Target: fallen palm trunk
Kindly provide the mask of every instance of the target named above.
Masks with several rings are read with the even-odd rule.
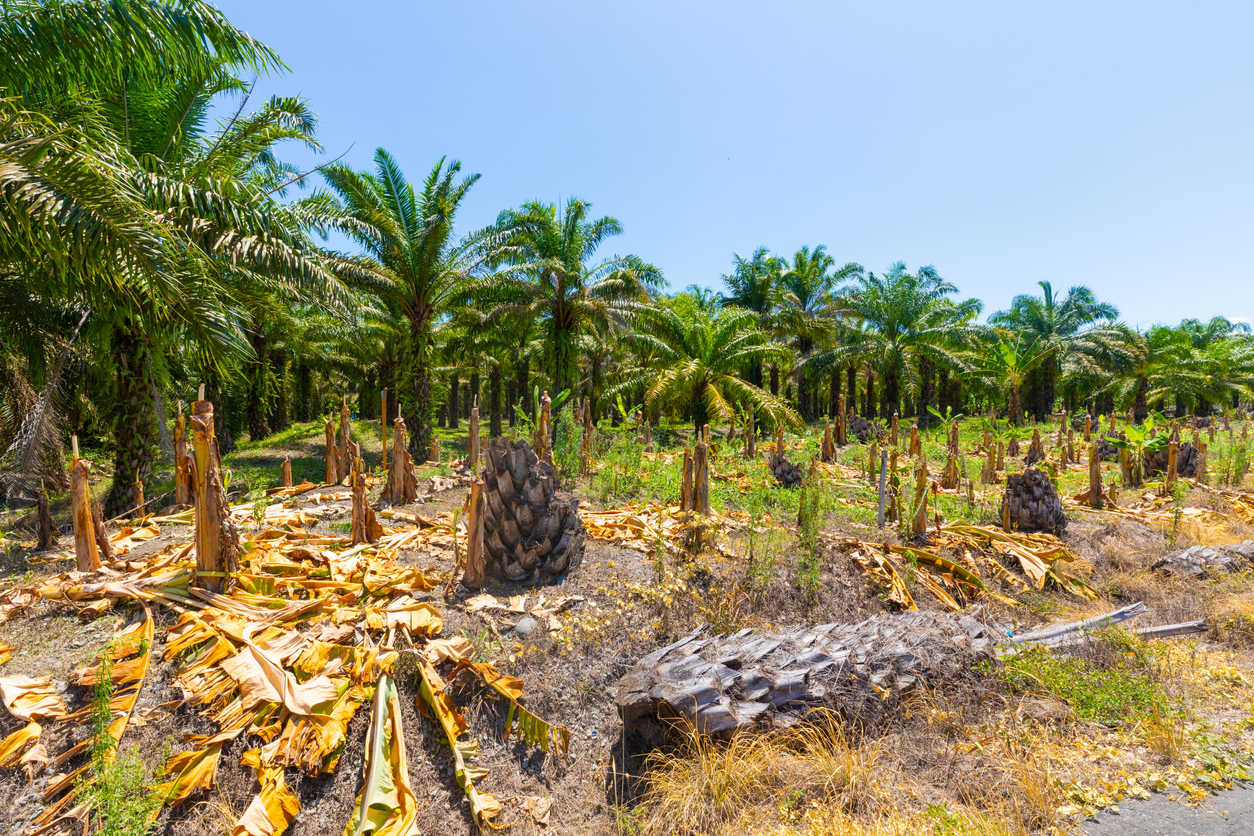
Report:
[[[853,708],[869,697],[878,703],[882,697],[906,693],[922,685],[952,678],[993,657],[994,640],[985,627],[969,617],[912,613],[881,616],[853,625],[830,625],[781,633],[759,633],[747,629],[727,637],[710,637],[700,630],[645,657],[620,680],[617,705],[626,729],[653,738],[661,733],[660,723],[681,719],[701,734],[726,736],[738,731],[784,723],[816,707]]]
[[[1051,647],[1063,646],[1081,640],[1085,633],[1108,628],[1146,613],[1148,609],[1142,601],[1111,612],[1079,621],[1018,634],[1008,634],[1011,641],[1015,644],[1039,644]]]

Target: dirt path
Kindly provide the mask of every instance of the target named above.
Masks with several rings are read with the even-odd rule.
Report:
[[[1118,813],[1104,811],[1083,824],[1084,836],[1155,836],[1159,834],[1175,836],[1243,836],[1254,831],[1254,785],[1248,784],[1207,799],[1201,806],[1194,808],[1186,807],[1160,793],[1145,801],[1128,801],[1120,805]]]

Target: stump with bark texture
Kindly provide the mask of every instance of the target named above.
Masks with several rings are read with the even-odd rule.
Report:
[[[72,461],[70,471],[72,517],[75,543],[76,569],[81,572],[98,572],[101,564],[92,516],[92,503],[89,491],[89,479],[90,465],[87,461],[76,456]]]
[[[871,421],[860,416],[854,415],[849,418],[847,424],[847,431],[864,444],[874,439],[878,439],[885,431],[879,423]]]
[[[1196,477],[1196,469],[1198,457],[1198,448],[1191,442],[1186,442],[1178,446],[1176,458],[1176,476],[1191,478]],[[1166,473],[1170,463],[1170,452],[1168,448],[1145,453],[1144,468],[1147,475]]]
[[[557,499],[558,478],[552,466],[538,458],[527,442],[497,438],[487,448],[483,472],[484,492],[484,541],[487,571],[499,574],[511,580],[535,583],[578,566],[582,559],[584,534],[575,504]]]
[[[57,548],[59,544],[58,539],[59,531],[51,517],[46,490],[41,489],[38,498],[38,519],[39,527],[38,534],[37,551],[42,551]]]
[[[385,497],[394,507],[416,502],[418,488],[411,455],[408,453],[406,424],[399,415],[394,421],[393,440],[393,450],[388,472],[388,480],[384,492]]]
[[[325,460],[324,483],[328,485],[339,484],[339,453],[335,438],[335,432],[333,422],[329,418],[325,422]]]
[[[354,451],[350,415],[350,411],[345,399],[342,403],[340,414],[340,424],[338,441],[337,445],[338,453],[337,470],[341,480],[345,479],[350,475],[353,465]]]
[[[1038,469],[1030,468],[1022,472],[1009,475],[1003,495],[1002,506],[1003,523],[1009,523],[1012,529],[1023,531],[1041,531],[1058,535],[1065,530],[1067,523],[1060,496],[1046,473]]]
[[[1032,439],[1027,453],[1024,458],[1025,466],[1029,467],[1037,463],[1045,460],[1046,456],[1044,450],[1042,440],[1039,431],[1034,429]]]
[[[796,465],[787,460],[784,456],[774,452],[768,452],[766,456],[769,469],[776,480],[785,488],[799,487],[803,480],[803,473]]]
[[[777,633],[759,633],[749,628],[729,636],[715,637],[698,631],[641,659],[619,682],[617,705],[625,729],[657,741],[669,721],[680,720],[703,735],[719,736],[789,724],[817,707],[855,715],[891,696],[906,694],[919,687],[956,679],[981,662],[993,659],[994,639],[985,627],[967,615],[910,613],[882,615],[854,625],[831,624]]]
[[[191,471],[195,486],[195,544],[197,567],[194,585],[217,593],[226,590],[227,573],[237,571],[237,560],[240,548],[237,527],[230,521],[230,508],[220,477],[220,462],[214,433],[213,408],[211,403],[199,400],[193,403],[190,423],[192,440]]]
[[[831,421],[825,423],[824,437],[822,437],[820,458],[823,463],[834,463],[836,459],[836,447],[833,436]]]
[[[357,457],[354,462],[354,466],[351,477],[352,513],[351,532],[353,545],[377,542],[383,535],[382,527],[366,497],[365,465],[362,458]]]

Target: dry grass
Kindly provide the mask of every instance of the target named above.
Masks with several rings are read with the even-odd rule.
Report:
[[[620,832],[643,836],[757,833],[787,835],[842,833],[875,836],[924,833],[981,836],[1015,836],[1064,829],[1067,821],[1056,812],[1064,800],[1057,780],[1027,752],[1020,756],[1000,752],[997,763],[948,783],[948,776],[913,774],[918,766],[904,750],[884,739],[853,742],[833,716],[821,714],[816,721],[774,734],[742,735],[723,743],[692,734],[674,751],[654,754],[648,759],[648,787],[633,815],[620,823]],[[932,728],[962,721],[952,714],[918,703],[911,712],[931,729],[927,736],[933,744],[943,737],[950,741],[979,739],[975,730]],[[938,797],[946,783],[950,792]]]

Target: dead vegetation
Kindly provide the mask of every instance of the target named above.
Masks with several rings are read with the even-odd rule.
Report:
[[[464,507],[472,474],[441,476],[429,465],[411,492],[426,507],[380,507],[377,536],[352,538],[347,518],[394,480],[366,473],[341,485],[297,485],[227,509],[242,544],[227,592],[210,592],[195,584],[194,511],[165,511],[109,532],[113,559],[96,575],[56,571],[58,553],[33,554],[35,575],[0,592],[6,708],[0,764],[22,828],[82,829],[93,766],[89,715],[103,657],[110,659],[110,739],[158,778],[164,803],[156,824],[161,833],[338,833],[372,817],[385,832],[467,832],[506,823],[519,832],[1038,833],[1070,827],[1074,814],[1165,787],[1187,800],[1241,777],[1254,605],[1246,565],[1172,578],[1152,568],[1168,550],[1241,541],[1254,508],[1242,491],[1197,484],[1182,499],[1144,487],[1096,510],[1072,495],[1092,478],[1086,461],[1044,469],[1070,522],[1062,536],[1005,529],[998,513],[1001,484],[974,484],[963,468],[998,462],[949,435],[937,446],[916,434],[918,456],[891,444],[885,506],[902,505],[896,528],[877,525],[879,483],[867,445],[839,446],[821,433],[776,440],[772,453],[812,465],[800,491],[785,491],[765,463],[710,439],[704,468],[709,515],[682,501],[702,486],[682,486],[682,451],[645,451],[634,479],[618,478],[605,506],[583,501],[577,509],[587,551],[548,587],[489,573],[481,594],[447,586],[474,535]],[[1107,639],[998,664],[985,652],[950,665],[935,655],[943,640],[917,645],[857,625],[968,620],[992,637],[1022,633],[1042,623],[1091,616],[1134,601],[1145,602],[1149,626],[1207,618],[1209,639]],[[698,628],[707,649],[689,656],[730,669],[743,686],[727,701],[716,676],[705,686],[731,726],[648,697],[650,730],[619,714],[620,679],[635,668],[651,677],[640,689],[651,694],[672,658],[645,661]],[[845,678],[812,673],[819,632],[850,648],[897,647],[890,658],[926,657],[927,666],[897,665],[886,679],[873,654],[854,649]],[[752,662],[722,646],[743,630],[741,643],[789,636],[790,658]],[[947,491],[916,463],[949,450],[959,486]],[[927,503],[919,536],[911,533],[920,509],[893,492],[921,474]],[[762,711],[740,716],[754,671],[768,683]],[[607,461],[630,477],[629,457],[610,451]],[[598,470],[581,445],[581,469]],[[536,480],[543,509],[554,499]]]

